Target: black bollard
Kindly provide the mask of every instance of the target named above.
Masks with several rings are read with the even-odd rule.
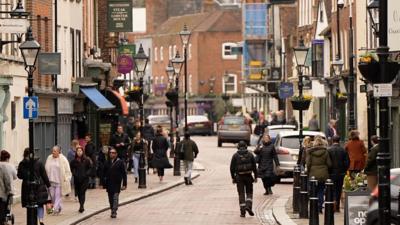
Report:
[[[302,218],[308,218],[308,188],[307,175],[303,170],[300,175],[300,196],[299,213],[299,217]]]
[[[317,188],[318,182],[313,175],[310,180],[310,189],[309,193],[310,193],[309,197],[310,205],[310,212],[309,225],[319,225],[319,220],[318,203],[318,199]]]
[[[333,182],[331,179],[327,179],[327,180],[325,183],[325,202],[324,221],[324,225],[334,225],[334,190],[333,186],[334,186]]]
[[[143,152],[140,153],[139,162],[139,170],[138,168],[139,176],[139,181],[138,188],[146,188],[146,174],[145,161],[145,157]]]
[[[400,206],[400,189],[399,191],[398,199],[398,203],[397,218],[397,225],[400,225],[400,210],[399,212]]]
[[[299,207],[300,183],[300,167],[301,166],[297,165],[294,167],[293,178],[293,195],[292,204],[294,214],[299,212]]]

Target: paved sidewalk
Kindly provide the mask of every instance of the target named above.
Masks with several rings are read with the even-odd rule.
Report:
[[[290,196],[283,196],[274,205],[273,211],[273,215],[278,223],[278,224],[285,225],[308,225],[309,223],[309,219],[300,219],[298,214],[293,214],[292,201],[292,197]],[[344,223],[344,215],[342,205],[341,207],[341,212],[339,213],[335,213],[334,215],[335,225],[343,225]],[[324,214],[319,214],[319,224],[324,224]]]
[[[44,222],[47,225],[65,225],[76,224],[100,212],[109,210],[109,205],[106,191],[100,187],[93,189],[89,189],[86,194],[85,213],[78,213],[79,203],[73,199],[75,198],[72,193],[69,197],[63,197],[63,206],[62,211],[59,216],[45,215]],[[121,192],[120,197],[120,205],[127,204],[159,193],[168,190],[184,183],[182,171],[181,176],[173,176],[173,169],[166,170],[163,182],[160,182],[157,174],[153,174],[151,169],[149,174],[146,175],[147,184],[147,189],[138,189],[138,184],[134,183],[133,174],[128,174],[128,181],[127,190]],[[21,203],[16,203],[12,209],[15,216],[15,224],[18,225],[26,224],[26,209],[21,207]],[[205,169],[200,164],[196,163],[194,165],[194,170],[200,171]],[[192,173],[193,179],[198,177],[200,174],[195,171]]]

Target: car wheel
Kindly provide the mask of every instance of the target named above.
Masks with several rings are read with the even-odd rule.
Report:
[[[220,140],[218,140],[218,147],[222,147],[222,141]]]

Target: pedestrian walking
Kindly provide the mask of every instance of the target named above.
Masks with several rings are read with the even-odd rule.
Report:
[[[4,150],[3,149],[0,153],[0,166],[5,169],[5,171],[10,177],[11,184],[12,188],[12,192],[15,193],[15,188],[13,182],[15,180],[19,177],[17,177],[17,172],[16,167],[9,162],[11,155],[8,151]]]
[[[67,157],[69,164],[74,158],[75,160],[76,148],[79,144],[79,141],[77,139],[73,139],[71,142],[71,145],[67,153]]]
[[[149,119],[146,118],[145,121],[145,125],[143,127],[143,138],[147,141],[149,149],[151,149],[151,145],[153,140],[154,140],[156,134],[153,127],[149,124]]]
[[[265,191],[264,195],[268,195],[273,194],[271,187],[274,186],[277,179],[277,174],[275,173],[276,167],[279,167],[280,165],[274,145],[271,140],[270,136],[268,134],[264,134],[261,146],[258,146],[254,152],[258,157],[258,166],[257,177],[262,179],[263,184]]]
[[[283,125],[287,123],[285,116],[285,112],[283,110],[279,110],[278,112],[277,110],[276,116],[277,114],[278,125]]]
[[[108,196],[111,212],[111,218],[117,218],[117,213],[119,201],[119,194],[121,190],[125,190],[127,186],[127,176],[125,162],[118,158],[116,149],[112,146],[109,151],[109,159],[106,164],[104,168],[105,181],[106,189]]]
[[[37,211],[37,216],[39,220],[40,225],[44,225],[44,205],[48,203],[49,196],[48,189],[51,185],[44,166],[42,162],[37,158],[35,158],[33,163],[34,171],[34,176],[38,184],[37,190],[35,193],[36,199],[35,199],[38,206]],[[22,179],[21,194],[21,203],[22,207],[27,207],[29,203],[29,197],[31,194],[32,189],[29,183],[31,172],[31,162],[29,157],[30,153],[29,148],[25,148],[23,155],[23,160],[19,163],[17,175],[19,179]]]
[[[298,128],[298,121],[297,121],[295,116],[293,114],[293,117],[292,115],[287,123],[287,125],[291,125],[295,126],[296,131]]]
[[[130,144],[130,140],[127,134],[125,132],[124,134],[123,127],[120,125],[118,125],[117,130],[112,136],[110,140],[110,146],[114,147],[117,150],[118,154],[118,158],[119,158],[126,163],[127,161],[127,157],[128,149]]]
[[[376,158],[379,151],[379,140],[378,136],[374,135],[371,138],[372,147],[368,153],[368,157],[364,171],[367,176],[367,184],[370,191],[372,192],[375,188],[377,184],[377,162]]]
[[[104,168],[106,164],[109,159],[109,147],[107,146],[103,146],[100,148],[101,150],[98,157],[98,164],[97,173],[99,178],[99,182],[102,187],[105,188],[105,187]]]
[[[254,155],[249,151],[247,150],[247,146],[244,141],[240,141],[238,145],[238,150],[232,157],[230,165],[230,172],[233,184],[236,184],[239,197],[240,215],[241,217],[245,217],[246,210],[250,216],[254,216],[254,212],[252,211],[253,189],[253,182],[256,183],[257,181],[257,171],[255,159]]]
[[[350,162],[349,171],[350,171],[352,176],[354,176],[356,172],[357,173],[361,172],[364,168],[366,163],[367,154],[367,150],[365,146],[363,141],[359,139],[359,132],[356,130],[351,130],[349,136],[349,140],[346,144],[345,149],[348,153],[349,154]]]
[[[179,152],[183,153],[181,160],[183,160],[184,170],[185,171],[184,180],[186,185],[191,185],[193,184],[191,178],[192,171],[193,167],[193,162],[199,153],[198,147],[196,143],[192,140],[190,139],[190,135],[189,133],[185,133],[184,138],[178,145],[176,149],[175,150],[177,155],[181,154]]]
[[[81,213],[84,212],[84,205],[85,201],[86,191],[88,189],[89,183],[89,179],[91,175],[92,172],[93,164],[90,158],[85,155],[82,147],[78,146],[76,150],[76,154],[75,158],[70,164],[70,166],[74,181],[74,185],[75,193],[77,194],[80,206],[78,211]]]
[[[57,145],[52,148],[52,154],[48,156],[45,166],[46,172],[50,181],[51,186],[49,187],[53,206],[53,214],[57,215],[61,212],[62,208],[62,196],[68,195],[71,191],[71,187],[70,182],[72,176],[70,168],[68,161],[65,156],[61,152],[61,148]]]
[[[7,201],[8,197],[13,194],[12,193],[12,189],[11,178],[5,165],[4,164],[0,165],[0,224],[5,224],[6,219]]]
[[[157,129],[155,138],[152,146],[153,156],[152,161],[148,163],[152,165],[152,167],[157,169],[157,172],[160,182],[164,181],[163,180],[164,174],[164,170],[167,168],[172,168],[172,166],[169,162],[168,158],[167,153],[169,146],[168,140],[164,136],[162,127],[158,127]]]
[[[90,169],[90,171],[88,171],[89,178],[88,183],[88,188],[91,189],[95,189],[96,187],[96,175],[97,159],[98,153],[96,148],[93,142],[92,141],[92,136],[90,133],[85,135],[86,147],[85,145],[84,152],[85,156],[89,158],[91,161],[92,165]]]
[[[332,141],[333,143],[328,149],[329,154],[332,164],[332,165],[330,169],[330,177],[334,184],[334,190],[335,210],[336,212],[340,212],[340,202],[342,191],[343,184],[343,180],[348,169],[350,164],[350,162],[348,154],[342,146],[340,146],[340,137],[336,135],[332,137]]]
[[[255,126],[253,134],[254,133],[256,135],[260,136],[264,134],[265,128],[267,128],[268,124],[268,121],[264,121],[266,120],[264,118],[260,118],[260,119],[257,125]]]
[[[313,147],[313,141],[311,137],[309,136],[305,136],[307,137],[304,137],[302,145],[303,149],[303,153],[302,153],[300,162],[300,166],[304,168],[306,163],[306,159],[307,151],[311,148]]]
[[[276,112],[272,112],[271,115],[271,120],[269,124],[272,125],[280,125],[280,122],[278,120],[278,116]]]
[[[309,120],[308,125],[308,130],[311,131],[320,131],[319,123],[317,119],[317,114],[313,114],[312,118]]]
[[[132,143],[129,150],[129,156],[133,161],[133,166],[132,164],[134,174],[135,182],[136,183],[138,182],[139,174],[139,164],[141,155],[143,155],[143,157],[148,158],[146,157],[148,150],[148,146],[144,139],[143,140],[142,136],[140,132],[138,132]]]
[[[251,116],[252,120],[256,123],[258,122],[259,118],[259,114],[256,108],[254,108],[250,116]]]
[[[322,137],[316,136],[313,145],[314,146],[307,151],[306,162],[308,177],[314,176],[318,182],[317,188],[318,198],[318,209],[321,214],[322,212],[322,208],[324,200],[324,196],[325,182],[329,177],[329,169],[332,164],[329,154],[327,150],[327,143]]]
[[[332,119],[333,120],[330,120],[326,129],[325,134],[328,141],[329,146],[330,145],[332,144],[332,140],[333,136],[338,135],[339,135],[336,129],[337,121]]]

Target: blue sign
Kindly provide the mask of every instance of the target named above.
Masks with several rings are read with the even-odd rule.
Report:
[[[293,96],[294,92],[293,85],[293,83],[281,83],[279,89],[279,98],[282,99],[289,98],[289,97]]]
[[[37,96],[34,96],[30,97],[24,97],[23,100],[23,115],[24,119],[36,119],[38,116],[38,106],[39,108],[38,102],[38,98]]]

